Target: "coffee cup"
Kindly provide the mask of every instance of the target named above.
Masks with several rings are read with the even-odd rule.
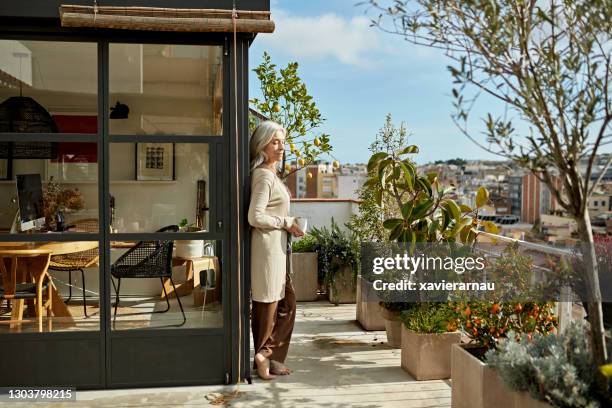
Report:
[[[300,217],[296,217],[296,222],[299,228],[305,233],[306,233],[307,227],[307,219]]]

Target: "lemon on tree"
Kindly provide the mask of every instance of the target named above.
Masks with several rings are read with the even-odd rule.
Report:
[[[333,148],[329,143],[329,135],[318,134],[314,143],[310,141],[315,135],[311,133],[322,124],[324,120],[312,96],[308,94],[305,84],[298,74],[298,62],[290,62],[286,68],[279,68],[273,63],[269,54],[264,52],[263,61],[253,71],[257,76],[263,98],[254,98],[249,101],[255,109],[281,125],[286,131],[286,138],[288,149],[291,153],[283,156],[282,177],[286,176],[285,163],[290,160],[296,160],[303,156],[305,162],[316,160],[319,155],[330,152]],[[256,121],[249,119],[249,128],[255,129]],[[290,172],[295,170],[295,164]]]

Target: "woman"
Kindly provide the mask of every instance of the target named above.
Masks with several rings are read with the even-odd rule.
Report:
[[[284,156],[286,132],[281,125],[271,121],[264,121],[256,128],[250,141],[251,177],[251,197],[248,215],[249,224],[253,227],[251,237],[251,275],[252,305],[251,319],[255,351],[254,368],[262,379],[268,380],[280,375],[290,375],[292,370],[284,366],[294,324],[296,304],[294,291],[290,279],[290,235],[299,236],[303,235],[294,218],[289,216],[290,194],[283,182],[278,176],[278,166]]]

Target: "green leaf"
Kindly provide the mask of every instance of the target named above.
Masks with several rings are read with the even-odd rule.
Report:
[[[411,145],[404,148],[400,149],[395,152],[397,156],[400,156],[406,154],[415,154],[419,152],[419,150],[418,146],[414,145]]]
[[[385,152],[380,152],[371,156],[371,157],[368,162],[367,168],[368,172],[372,171],[378,164],[381,160],[387,157],[389,155]]]
[[[403,229],[403,224],[399,224],[394,227],[389,236],[389,240],[391,241],[395,241],[396,240],[402,235]]]
[[[481,186],[478,190],[476,197],[476,208],[480,208],[487,204],[489,197],[489,193],[487,189],[485,187]]]
[[[403,220],[398,218],[390,218],[392,219],[388,219],[383,222],[383,227],[386,229],[391,229],[395,228],[398,224],[403,224]]]
[[[378,167],[378,181],[379,181],[382,188],[385,188],[385,185],[387,181],[387,166],[392,163],[390,159],[386,159],[382,161]]]
[[[423,201],[416,205],[412,213],[412,219],[414,220],[422,218],[430,209],[433,205],[435,201],[431,199],[427,199]]]
[[[470,207],[464,204],[460,204],[460,208],[461,212],[468,213],[473,211],[474,210]]]
[[[414,206],[414,201],[409,201],[405,203],[402,206],[401,213],[402,211],[402,216],[407,220],[409,219],[412,212],[412,210]]]
[[[411,163],[408,165],[403,162],[398,163],[404,174],[404,178],[408,187],[408,191],[412,191],[414,187],[415,172],[414,168]]]
[[[423,191],[427,192],[429,196],[432,196],[432,189],[431,185],[429,181],[426,177],[419,177],[417,181],[418,185],[420,186]]]
[[[459,207],[454,200],[449,199],[444,201],[442,205],[448,210],[453,219],[457,220],[458,222],[461,218],[461,212]]]

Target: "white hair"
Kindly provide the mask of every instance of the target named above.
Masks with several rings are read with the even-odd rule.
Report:
[[[268,158],[264,151],[266,147],[272,140],[276,132],[281,131],[286,137],[286,131],[281,125],[271,120],[267,120],[262,122],[257,126],[252,135],[250,141],[250,166],[251,172],[262,164],[266,162]]]

